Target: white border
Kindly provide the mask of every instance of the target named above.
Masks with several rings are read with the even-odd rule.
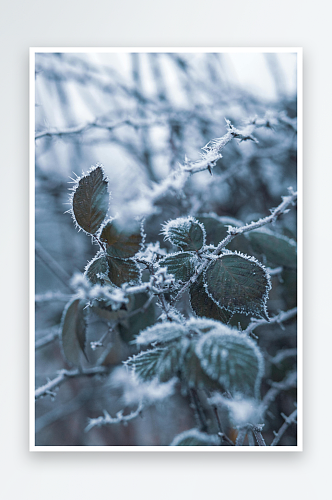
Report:
[[[29,213],[30,220],[29,233],[29,374],[29,451],[66,452],[108,452],[112,451],[139,452],[194,452],[282,452],[289,451],[296,452],[303,451],[303,49],[299,47],[193,47],[42,47],[30,47],[29,86]],[[35,53],[52,53],[52,52],[75,53],[158,53],[237,53],[297,53],[297,108],[298,126],[297,143],[298,221],[298,281],[297,286],[298,290],[298,318],[297,336],[298,360],[297,405],[298,409],[297,424],[297,446],[268,447],[216,447],[212,446],[202,447],[196,446],[190,447],[148,446],[35,446],[35,403],[34,399],[35,383],[35,323],[34,308],[35,284],[35,139]]]

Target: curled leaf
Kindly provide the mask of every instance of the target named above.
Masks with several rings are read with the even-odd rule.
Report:
[[[166,239],[175,245],[180,247],[184,251],[199,251],[205,244],[205,231],[204,226],[191,216],[184,218],[177,218],[166,223],[163,227],[163,233]]]

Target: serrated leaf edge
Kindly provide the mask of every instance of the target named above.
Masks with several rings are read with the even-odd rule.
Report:
[[[197,356],[200,360],[201,367],[208,377],[212,378],[204,366],[201,361],[202,353],[200,352],[202,344],[207,341],[207,336],[228,337],[233,337],[240,339],[252,348],[256,356],[258,363],[258,371],[255,382],[254,392],[256,399],[259,399],[259,394],[261,382],[263,377],[265,368],[263,355],[262,355],[261,351],[255,342],[243,333],[239,333],[235,328],[231,328],[221,323],[220,324],[217,329],[209,332],[198,340],[195,348],[195,352]],[[222,329],[227,329],[227,331],[219,331]]]
[[[269,296],[269,292],[272,287],[270,275],[268,271],[265,266],[254,257],[237,251],[233,251],[225,250],[219,258],[221,260],[223,256],[230,255],[236,255],[241,257],[248,261],[253,262],[259,266],[263,271],[267,281],[267,284],[262,299],[263,306],[263,310],[267,319],[269,319],[267,308],[267,301]],[[217,300],[212,296],[208,289],[208,283],[206,283],[206,273],[208,269],[214,260],[206,267],[203,273],[204,287],[208,295],[215,303],[219,308],[223,308],[231,313],[236,313],[235,312],[247,315],[253,315],[258,313],[252,311],[248,312],[241,308],[237,307],[233,309],[230,309],[224,306],[221,306]]]
[[[202,249],[206,244],[206,231],[203,223],[199,222],[195,217],[191,216],[186,216],[188,217],[179,217],[175,219],[171,219],[162,225],[162,229],[160,234],[164,236],[164,241],[168,241],[172,244],[178,247],[182,248],[182,246],[176,243],[174,243],[168,233],[168,228],[169,230],[170,225],[172,225],[176,226],[175,222],[178,221],[185,222],[189,221],[197,224],[201,227],[203,234],[203,238]],[[189,252],[194,252],[192,251],[186,251]]]
[[[70,189],[69,199],[69,203],[71,208],[65,212],[70,214],[76,229],[80,232],[81,230],[85,234],[92,237],[92,239],[100,234],[100,229],[103,225],[104,222],[107,217],[108,209],[98,231],[94,234],[92,234],[83,229],[78,223],[75,216],[73,206],[73,201],[75,193],[79,185],[79,182],[84,178],[89,176],[92,172],[98,168],[101,168],[103,174],[103,178],[102,180],[108,183],[108,178],[105,174],[104,169],[102,164],[97,163],[96,165],[92,165],[86,173],[82,172],[82,176],[76,176],[75,180],[73,181],[73,185]],[[111,196],[111,192],[108,192],[109,200]]]

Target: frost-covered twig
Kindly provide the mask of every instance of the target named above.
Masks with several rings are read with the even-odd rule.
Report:
[[[253,123],[242,130],[236,129],[229,120],[226,120],[227,128],[227,132],[224,136],[212,140],[202,148],[203,152],[201,155],[201,159],[193,162],[186,159],[185,164],[181,167],[183,171],[191,173],[191,174],[203,171],[208,169],[211,173],[211,169],[215,166],[217,161],[222,158],[221,152],[226,145],[234,138],[244,141],[250,140],[254,142],[258,142],[251,134],[254,128]]]
[[[277,433],[274,433],[275,437],[271,444],[271,446],[276,446],[287,429],[292,423],[296,423],[297,412],[297,409],[295,409],[288,418],[285,414],[281,413],[281,414],[285,421]]]
[[[282,323],[295,316],[296,316],[297,312],[297,307],[294,308],[285,312],[281,312],[277,315],[269,319],[269,321],[262,319],[256,320],[258,319],[253,319],[244,332],[245,334],[249,335],[259,326],[265,325],[269,325],[272,323],[277,323],[281,325]]]
[[[55,340],[59,338],[59,331],[60,325],[58,325],[54,330],[47,334],[42,336],[40,339],[36,340],[35,345],[35,349],[38,350],[38,349],[47,345],[51,343]]]
[[[238,235],[257,229],[267,224],[275,222],[280,215],[284,213],[287,213],[289,205],[294,204],[297,198],[297,192],[293,192],[292,188],[289,188],[290,194],[282,197],[282,203],[276,208],[271,210],[271,215],[241,227],[229,227],[229,233],[227,237],[218,244],[217,248],[214,252],[214,254],[219,255],[224,248]]]
[[[35,297],[35,301],[36,303],[45,302],[59,301],[63,301],[67,302],[71,297],[72,296],[68,294],[64,294],[60,292],[47,292],[43,294],[36,294]]]
[[[108,412],[104,409],[104,415],[97,418],[93,418],[89,419],[89,425],[85,428],[85,432],[89,432],[93,427],[100,427],[106,425],[122,423],[125,424],[129,421],[135,419],[142,412],[143,406],[141,402],[136,410],[127,415],[123,415],[123,411],[118,412],[114,418],[110,416]]]
[[[54,390],[67,380],[71,378],[75,378],[85,376],[89,376],[105,374],[109,372],[109,368],[104,366],[98,366],[83,370],[76,369],[70,370],[63,369],[59,371],[57,377],[51,380],[44,385],[35,390],[35,398],[36,400],[43,396],[48,395],[55,396]]]
[[[143,119],[137,120],[128,117],[124,119],[119,120],[109,123],[104,122],[97,118],[96,119],[74,127],[63,129],[59,129],[47,130],[36,134],[35,140],[40,139],[44,137],[61,137],[70,135],[74,135],[83,133],[93,128],[107,130],[111,131],[122,126],[128,125],[135,128],[146,127],[162,123],[160,120]]]

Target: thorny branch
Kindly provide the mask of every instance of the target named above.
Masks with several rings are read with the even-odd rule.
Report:
[[[125,125],[130,126],[136,128],[143,127],[147,127],[159,124],[164,122],[153,120],[136,120],[132,118],[127,118],[110,123],[106,123],[97,118],[97,119],[85,123],[77,126],[65,129],[55,130],[47,130],[39,133],[35,135],[35,140],[40,139],[44,137],[62,137],[64,136],[80,134],[94,128],[95,129],[101,129],[111,131],[115,129]]]
[[[133,412],[127,415],[123,415],[123,411],[118,412],[114,418],[110,416],[108,412],[104,409],[104,415],[94,419],[89,419],[89,425],[85,428],[85,432],[90,431],[94,427],[100,427],[106,425],[121,423],[125,424],[129,421],[134,419],[139,416],[143,408],[143,404],[141,402],[137,409]]]
[[[257,327],[268,324],[276,323],[282,325],[282,323],[288,320],[297,315],[297,307],[294,308],[285,312],[281,312],[277,315],[271,318],[270,317],[268,321],[264,319],[257,320],[259,319],[252,319],[250,324],[248,326],[244,332],[245,334],[250,335]]]
[[[38,388],[35,392],[35,398],[36,400],[43,396],[48,395],[55,396],[54,390],[67,380],[71,378],[76,378],[84,376],[90,376],[106,374],[109,372],[109,368],[102,366],[98,366],[87,369],[82,370],[78,369],[68,370],[64,369],[59,371],[57,377],[51,380],[44,385]]]
[[[297,411],[297,409],[295,409],[290,416],[287,417],[287,416],[282,413],[283,414],[281,414],[285,421],[277,433],[275,433],[275,437],[271,444],[271,446],[276,446],[287,429],[292,423],[296,423]]]

